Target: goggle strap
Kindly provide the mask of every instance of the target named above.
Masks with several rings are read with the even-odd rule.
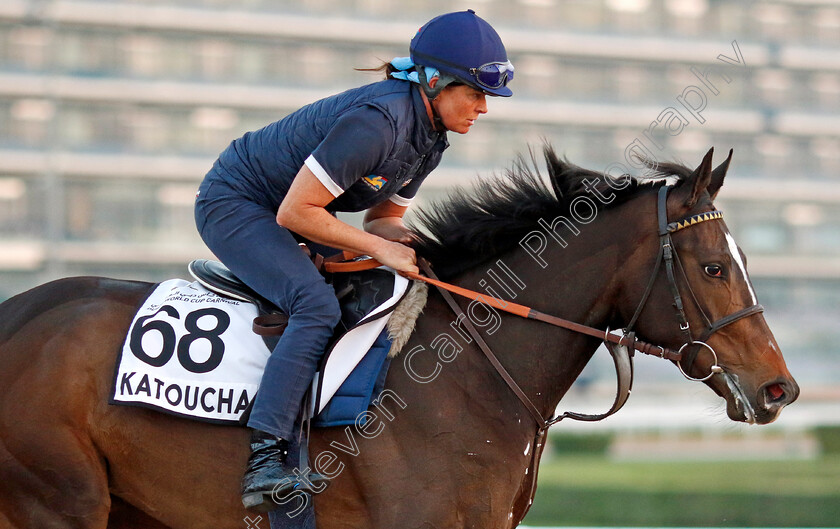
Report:
[[[420,61],[415,61],[415,63],[424,64],[422,60],[428,60],[439,63],[443,65],[451,67],[455,69],[463,70],[465,68],[463,66],[435,57],[424,54],[416,51],[410,52]]]

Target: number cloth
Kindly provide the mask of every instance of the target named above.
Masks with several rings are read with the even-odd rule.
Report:
[[[178,415],[196,417],[213,422],[237,422],[250,405],[257,391],[264,366],[270,353],[260,337],[252,332],[251,326],[258,309],[252,304],[220,297],[195,282],[174,279],[163,282],[151,293],[135,316],[118,361],[111,402],[144,405]]]
[[[270,352],[261,338],[252,332],[251,324],[258,311],[253,304],[221,297],[198,283],[173,279],[157,284],[135,315],[118,359],[109,403],[143,406],[177,415],[220,424],[242,424],[256,394]],[[323,365],[314,382],[313,417],[316,426],[365,424],[365,414],[374,396],[382,390],[389,361],[387,357],[392,345],[386,326],[393,310],[407,292],[409,281],[391,271],[391,286],[381,280],[378,284],[383,290],[375,302],[358,312],[358,297],[352,304],[353,311],[343,320],[347,331],[331,344]]]

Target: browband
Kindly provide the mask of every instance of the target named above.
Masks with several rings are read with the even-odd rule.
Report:
[[[694,215],[677,221],[671,222],[667,224],[667,230],[670,234],[680,230],[708,220],[713,220],[720,219],[724,216],[722,211],[715,210]]]

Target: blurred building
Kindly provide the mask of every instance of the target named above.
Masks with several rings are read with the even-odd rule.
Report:
[[[593,0],[499,0],[402,2],[397,0],[3,0],[0,4],[0,300],[42,282],[65,275],[92,274],[155,280],[185,275],[185,262],[207,253],[193,228],[192,205],[197,184],[228,141],[321,97],[377,79],[374,75],[355,71],[407,53],[407,44],[419,25],[438,13],[471,7],[499,29],[516,66],[515,98],[490,102],[490,111],[467,136],[454,138],[443,164],[421,192],[421,199],[439,195],[446,186],[506,167],[515,155],[546,139],[578,165],[601,170],[626,162],[625,152],[645,149],[657,159],[680,159],[695,165],[713,144],[721,160],[729,148],[735,148],[734,162],[719,202],[731,229],[749,257],[750,272],[795,375],[822,382],[840,380],[840,370],[829,360],[840,339],[837,302],[840,282],[840,2],[828,0]]]

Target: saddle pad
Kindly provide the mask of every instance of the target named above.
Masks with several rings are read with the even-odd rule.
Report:
[[[339,390],[343,383],[363,359],[380,335],[387,335],[386,325],[395,307],[404,297],[411,282],[401,275],[394,274],[393,289],[389,298],[371,310],[328,349],[322,362],[322,368],[313,381],[313,393],[316,397],[313,401],[313,415],[316,416],[324,410],[327,404]],[[380,341],[387,340],[387,345],[380,344],[386,352],[390,349],[390,340],[384,336]],[[378,372],[373,373],[374,380]]]
[[[252,332],[252,321],[258,311],[254,304],[219,296],[197,282],[173,279],[161,283],[152,291],[134,317],[117,361],[115,376],[109,403],[146,407],[172,414],[220,424],[243,424],[246,420],[270,353],[261,337]],[[393,293],[385,302],[374,308],[332,345],[315,380],[317,411],[323,410],[350,375],[362,360],[376,341],[380,351],[386,323],[393,309],[402,298],[411,282],[395,274]],[[382,368],[382,361],[368,364]]]

